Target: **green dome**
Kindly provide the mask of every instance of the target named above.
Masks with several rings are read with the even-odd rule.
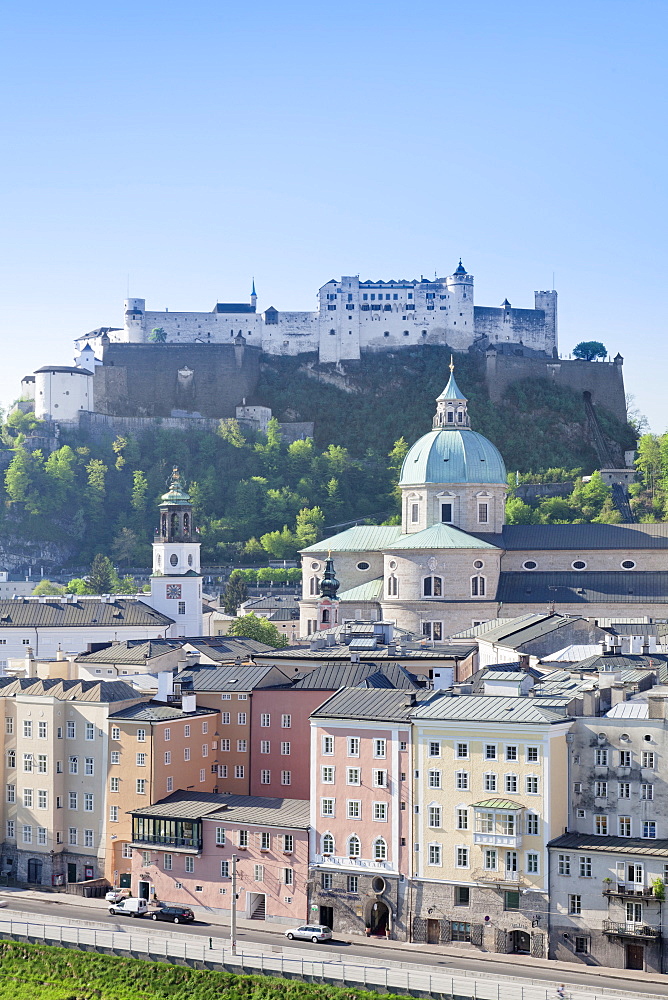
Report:
[[[403,463],[399,485],[444,484],[506,484],[506,468],[500,452],[490,441],[480,434],[468,428],[432,430],[419,439],[409,450]]]

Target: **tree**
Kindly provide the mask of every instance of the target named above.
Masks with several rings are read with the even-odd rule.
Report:
[[[252,561],[260,560],[265,561],[266,553],[260,542],[254,536],[245,543],[243,551],[244,556]]]
[[[325,520],[325,516],[320,507],[317,506],[312,508],[302,508],[298,513],[296,519],[296,537],[299,548],[304,548],[315,543],[320,540]]]
[[[277,559],[291,559],[296,555],[297,545],[297,539],[285,524],[282,531],[275,531],[262,535],[260,539],[261,544],[267,553]]]
[[[510,496],[506,503],[506,523],[510,525],[525,524],[531,524],[534,520],[534,514],[532,508],[518,497]]]
[[[607,358],[607,348],[601,342],[595,341],[579,342],[572,351],[575,358],[587,361],[592,361],[598,358]]]
[[[246,601],[248,597],[248,588],[238,570],[234,570],[231,575],[225,590],[223,594],[221,603],[226,614],[231,615],[235,615],[238,607]]]
[[[167,339],[166,331],[162,328],[153,328],[149,336],[150,342],[155,343],[165,343]]]
[[[112,544],[112,550],[114,557],[118,563],[129,565],[134,559],[139,541],[137,534],[131,529],[123,526],[116,536]]]
[[[32,596],[57,595],[61,595],[65,592],[65,588],[62,586],[54,583],[47,579],[42,579],[35,587],[32,592]]]
[[[65,587],[65,593],[74,594],[82,596],[94,593],[85,579],[81,578],[72,578]]]
[[[110,559],[99,552],[95,556],[92,562],[87,582],[90,589],[93,594],[104,594],[111,593],[115,591],[119,581],[113,565]]]
[[[288,645],[286,637],[279,632],[276,626],[264,618],[257,616],[252,612],[236,619],[228,630],[227,635],[241,637],[250,638],[276,648],[283,648]]]

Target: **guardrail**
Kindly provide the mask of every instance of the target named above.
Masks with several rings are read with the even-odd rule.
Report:
[[[500,978],[492,972],[488,980],[472,974],[451,975],[438,971],[425,971],[424,965],[418,968],[382,967],[338,960],[316,960],[263,953],[250,953],[238,948],[235,955],[213,938],[192,940],[163,935],[55,925],[24,920],[0,919],[0,936],[53,945],[75,946],[83,950],[130,954],[136,957],[214,968],[218,967],[234,973],[272,975],[340,986],[362,988],[390,993],[419,995],[449,1000],[556,1000],[557,984],[521,984],[507,977]],[[607,991],[568,986],[566,992],[567,1000],[636,1000],[638,994],[624,991]],[[643,1000],[666,1000],[658,995],[643,992]]]

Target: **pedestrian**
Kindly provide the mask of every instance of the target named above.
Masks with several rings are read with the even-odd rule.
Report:
[[[557,997],[561,1000],[566,1000],[565,984],[561,984],[557,989]]]

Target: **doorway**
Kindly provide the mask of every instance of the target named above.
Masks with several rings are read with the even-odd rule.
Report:
[[[334,910],[332,906],[321,905],[319,909],[319,916],[320,924],[330,928],[330,930],[334,930],[333,920],[334,922]]]
[[[437,919],[427,918],[426,936],[428,944],[440,944],[440,920]]]
[[[29,859],[27,870],[27,879],[29,883],[42,884],[42,870],[43,864],[41,859]]]
[[[511,934],[511,952],[517,954],[530,954],[530,935],[526,932],[518,930],[514,930]]]
[[[371,929],[371,935],[380,936],[384,936],[389,924],[389,910],[387,904],[381,900],[377,900],[371,905],[370,917],[369,921]]]
[[[68,883],[73,883],[77,881],[77,867],[76,863],[67,863],[67,877]]]
[[[637,944],[626,944],[625,948],[626,954],[625,968],[631,970],[644,971],[644,946]]]
[[[149,900],[150,894],[150,882],[142,880],[138,882],[138,897],[147,901]]]

